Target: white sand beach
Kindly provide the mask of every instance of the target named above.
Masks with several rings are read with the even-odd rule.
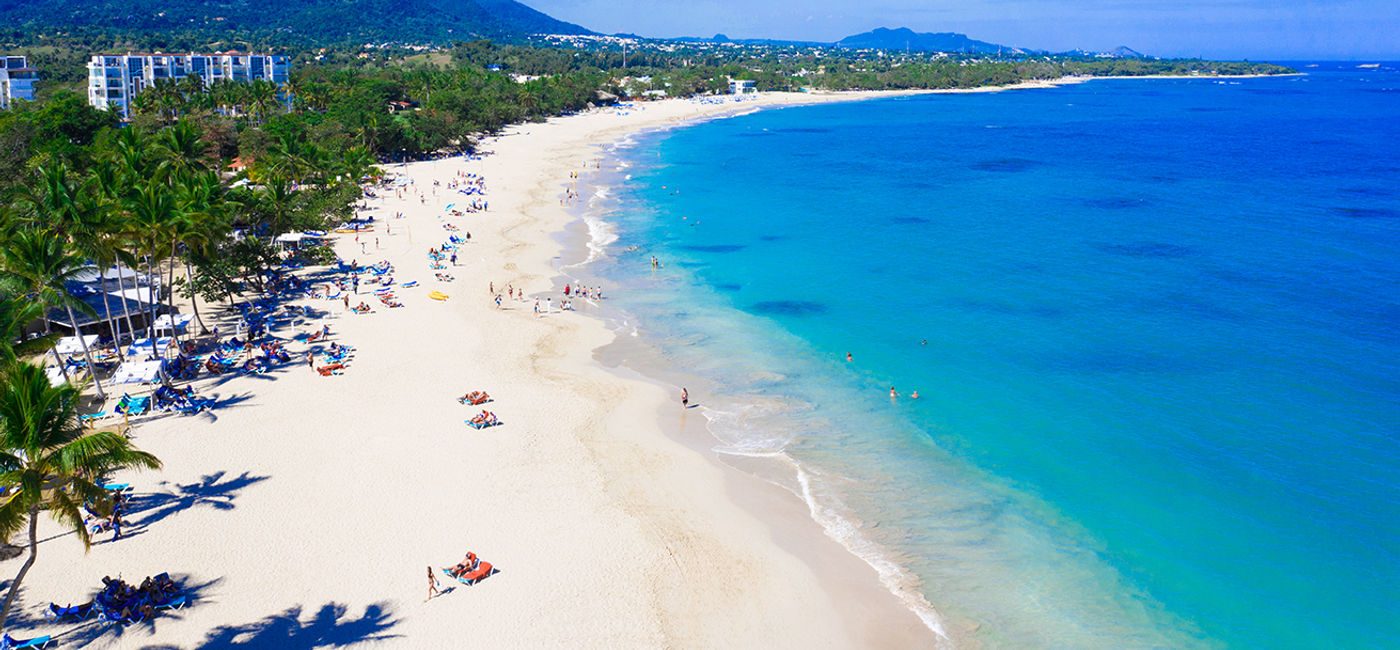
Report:
[[[567,311],[536,318],[532,301],[494,304],[487,283],[541,295],[551,290],[559,232],[574,219],[558,201],[572,171],[585,173],[602,146],[635,131],[766,106],[863,98],[870,94],[764,94],[741,103],[654,102],[626,111],[607,109],[513,128],[485,145],[491,155],[389,166],[387,171],[413,180],[404,199],[382,191],[365,212],[376,217],[374,232],[336,235],[339,256],[366,265],[387,259],[397,283],[418,280],[418,287],[397,289],[403,308],[387,308],[359,287],[373,314],[349,314],[340,300],[299,299],[325,316],[273,329],[294,358],[264,375],[203,377],[192,384],[220,406],[201,415],[161,415],[132,428],[134,443],[165,461],[162,471],[120,474],[136,491],[127,528],[119,541],[100,533],[90,552],[49,520],[42,520],[38,562],[26,579],[10,632],[19,638],[49,633],[64,647],[318,647],[377,643],[390,647],[936,647],[944,641],[881,585],[874,570],[824,536],[801,502],[780,489],[720,465],[711,456],[680,443],[660,424],[681,409],[673,390],[606,371],[591,355],[612,336],[597,319]],[[191,602],[148,623],[102,630],[95,622],[44,624],[43,607],[88,601],[108,574],[134,583],[164,571],[183,582]],[[289,340],[325,324],[332,342],[355,347],[344,374],[326,377],[307,367],[305,352],[328,346]],[[437,573],[443,593],[425,603],[428,567],[450,567],[471,550],[500,572],[470,587]],[[444,205],[471,201],[445,187],[461,171],[485,176],[489,211],[442,219]],[[448,239],[444,220],[471,234],[447,283],[433,278],[425,253]],[[503,424],[477,431],[463,422],[484,407]],[[494,400],[478,408],[457,403],[457,395],[484,389]],[[300,277],[331,278],[324,267],[300,270]],[[21,560],[7,560],[0,570],[13,575]],[[443,302],[427,297],[435,289],[451,296]],[[225,337],[233,321],[223,308]]]

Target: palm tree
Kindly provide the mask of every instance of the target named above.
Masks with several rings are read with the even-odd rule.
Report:
[[[193,288],[193,275],[189,261],[191,252],[198,251],[206,254],[212,251],[227,234],[227,225],[225,219],[228,203],[222,193],[222,186],[217,172],[208,171],[200,175],[191,175],[179,189],[181,214],[174,224],[176,241],[185,246],[187,253],[185,257],[186,282]],[[195,319],[202,331],[204,326],[199,315],[197,292],[191,290],[190,295]]]
[[[51,385],[41,367],[21,362],[0,370],[0,482],[8,494],[0,508],[0,536],[7,539],[28,526],[28,557],[12,582],[0,611],[0,631],[2,631],[23,579],[35,563],[38,543],[37,524],[40,511],[45,509],[61,524],[72,529],[87,549],[91,542],[81,509],[83,503],[108,500],[107,491],[94,482],[108,472],[128,468],[159,469],[161,462],[151,454],[135,449],[126,438],[112,431],[86,432],[77,415],[82,389],[69,384]]]
[[[181,120],[172,126],[161,130],[156,137],[158,148],[164,159],[158,164],[165,173],[166,180],[176,181],[176,176],[202,172],[207,168],[208,143],[203,140],[201,132],[193,123],[187,120]]]
[[[73,281],[83,272],[84,264],[80,257],[69,252],[64,239],[52,230],[21,230],[11,235],[6,245],[0,248],[0,282],[19,294],[30,296],[41,305],[63,308],[82,347],[89,372],[93,377],[99,398],[106,400],[106,394],[97,378],[91,355],[73,310],[75,306],[84,312],[95,316],[95,312],[90,306],[73,296],[67,291],[66,283]],[[47,334],[50,328],[48,319],[45,320]]]
[[[249,106],[256,114],[259,123],[265,122],[279,102],[277,85],[271,82],[259,80],[246,83],[248,95]]]
[[[103,227],[90,235],[103,246],[94,254],[94,259],[102,269],[120,263],[130,270],[136,267],[135,259],[121,246],[126,229],[120,199],[127,189],[124,177],[110,160],[99,160],[94,163],[88,182],[94,194],[103,204]],[[135,330],[130,312],[129,303],[124,297],[122,303],[127,332],[135,339]],[[125,296],[125,279],[118,265],[117,283],[119,291]],[[122,356],[121,338],[114,334],[118,356]]]
[[[285,176],[281,174],[274,174],[265,181],[263,191],[259,194],[261,208],[267,219],[266,223],[269,230],[268,235],[274,238],[288,231],[292,218],[296,212],[295,203],[297,192],[292,186],[292,182]]]
[[[115,257],[105,236],[110,226],[111,215],[104,207],[101,192],[92,188],[105,182],[101,177],[110,171],[110,165],[104,162],[93,178],[76,187],[69,181],[66,167],[61,164],[48,164],[40,169],[41,180],[36,189],[21,192],[18,204],[30,206],[33,219],[38,227],[48,227],[65,236],[76,253],[96,263],[99,278],[103,283],[102,298],[109,329],[118,342],[117,349],[118,357],[124,360],[121,350],[117,321],[110,308],[110,301],[101,272],[115,261]]]
[[[26,326],[43,317],[44,308],[34,301],[4,296],[0,296],[0,365],[8,366],[17,363],[20,357],[41,352],[53,343],[53,335],[20,341]]]
[[[131,220],[127,223],[128,232],[137,248],[138,255],[145,256],[147,278],[154,278],[154,266],[169,240],[167,233],[179,214],[179,208],[169,188],[154,180],[139,185],[124,201],[124,207]],[[152,290],[149,309],[148,322],[153,357],[159,356],[156,346],[154,323],[157,298]]]

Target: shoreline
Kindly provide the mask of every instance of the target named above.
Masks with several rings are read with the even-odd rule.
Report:
[[[671,385],[661,378],[641,374],[624,363],[605,358],[623,335],[596,312],[587,319],[604,333],[605,342],[590,349],[590,364],[618,379],[638,385],[636,391],[655,393],[651,401],[656,429],[668,440],[701,457],[702,462],[722,473],[724,494],[730,502],[758,518],[783,549],[810,567],[823,567],[818,581],[838,604],[837,611],[848,627],[856,629],[860,639],[858,645],[942,647],[951,642],[935,612],[932,620],[918,621],[919,613],[908,608],[880,580],[879,570],[828,534],[799,495],[755,473],[741,469],[715,452],[719,442],[707,428],[707,421],[700,412],[689,416],[684,410],[677,423]],[[635,137],[741,115],[768,108],[924,94],[930,91],[864,91],[848,93],[785,94],[784,102],[754,106],[738,103],[730,110],[721,110],[683,119],[639,125],[597,144],[609,149],[598,160],[605,166],[625,157],[610,147]],[[595,260],[600,250],[586,204],[566,211],[567,217],[552,234],[558,252],[552,258],[550,279],[556,298],[566,273],[574,269],[584,269]],[[592,169],[593,178],[581,176],[589,195],[599,188],[611,189],[611,185],[595,182],[602,169]],[[991,92],[1004,88],[985,88],[976,92]]]

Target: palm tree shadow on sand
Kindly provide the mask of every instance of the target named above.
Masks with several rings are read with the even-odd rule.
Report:
[[[170,485],[171,491],[137,495],[131,499],[127,516],[132,520],[132,531],[143,529],[178,512],[195,507],[210,507],[221,510],[233,510],[237,492],[251,485],[267,480],[268,476],[251,476],[245,471],[240,476],[226,478],[225,471],[203,476],[198,483]]]
[[[303,620],[303,607],[298,605],[248,624],[216,627],[208,632],[204,641],[197,647],[204,648],[272,648],[305,649],[348,646],[357,643],[377,641],[400,637],[387,631],[399,622],[385,602],[367,605],[363,614],[357,617],[348,617],[348,606],[332,602],[321,606],[309,620]]]

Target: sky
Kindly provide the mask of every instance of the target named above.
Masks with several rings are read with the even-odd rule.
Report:
[[[1400,60],[1400,0],[523,0],[526,4],[552,16],[603,33],[634,33],[646,37],[712,36],[720,32],[732,38],[766,38],[828,42],[879,27],[907,27],[919,32],[960,32],[979,40],[1025,48],[1056,51],[1079,49],[1101,51],[1124,45],[1153,56],[1265,60]]]

